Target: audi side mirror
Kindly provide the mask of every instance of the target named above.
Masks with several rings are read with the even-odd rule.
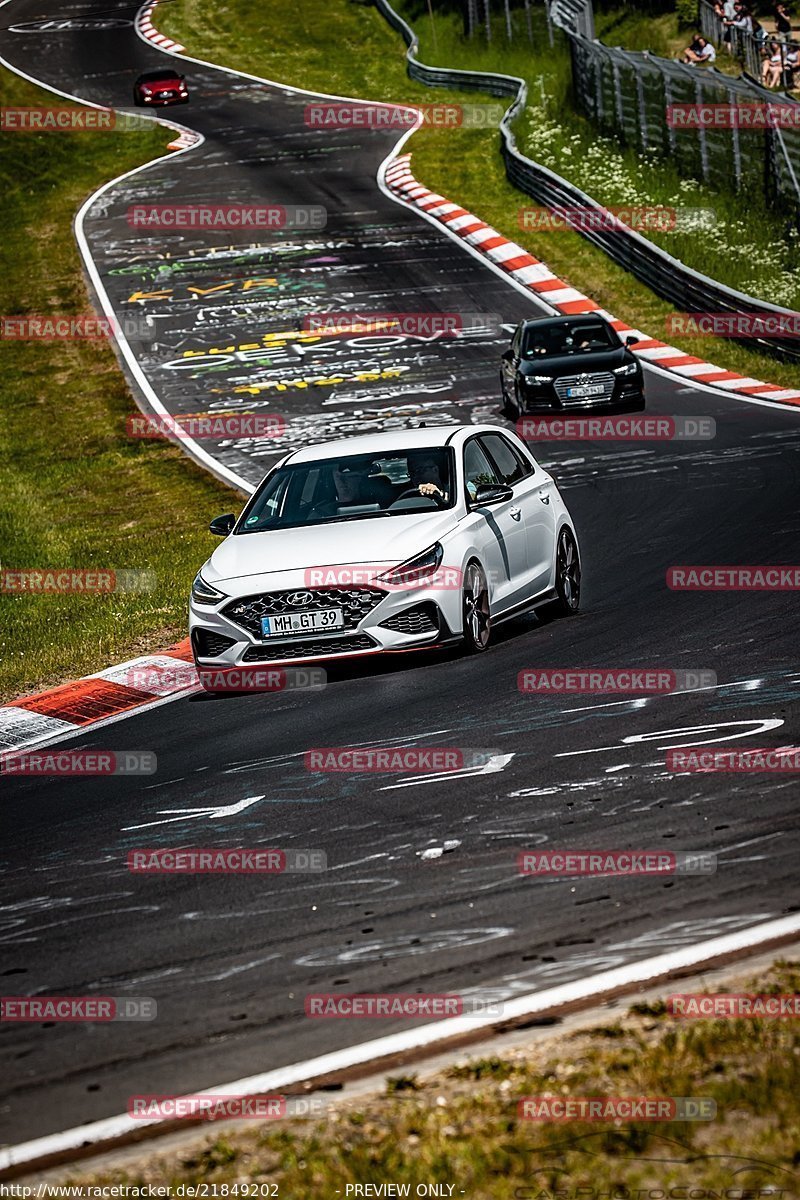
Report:
[[[624,344],[627,347],[638,343],[640,339],[634,335],[630,334],[626,336]]]
[[[216,517],[209,525],[209,531],[216,536],[224,537],[230,534],[236,522],[236,518],[235,514],[231,513]]]

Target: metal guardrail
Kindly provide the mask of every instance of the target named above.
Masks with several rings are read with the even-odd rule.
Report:
[[[524,79],[507,75],[428,66],[417,59],[418,39],[409,25],[395,12],[388,0],[375,0],[377,9],[405,41],[408,74],[414,79],[428,86],[475,90],[514,99],[500,123],[501,153],[509,182],[539,203],[551,209],[576,208],[587,209],[598,214],[597,222],[587,220],[578,231],[621,266],[682,312],[754,313],[800,320],[799,314],[732,289],[690,268],[633,230],[625,227],[620,231],[598,228],[602,223],[599,218],[606,210],[600,204],[570,182],[519,152],[511,126],[527,101],[527,88]],[[743,339],[750,347],[754,343],[775,357],[800,360],[800,339],[778,335]],[[600,46],[572,33],[571,44]],[[726,86],[739,83],[722,76]],[[662,106],[661,125],[665,124]]]
[[[591,41],[595,39],[595,33],[593,4],[584,0],[549,0],[546,4],[549,21],[566,31],[575,33]]]

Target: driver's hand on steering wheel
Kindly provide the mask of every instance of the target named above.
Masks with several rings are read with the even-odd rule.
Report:
[[[421,495],[428,496],[434,496],[438,494],[443,500],[446,501],[446,496],[437,485],[428,482],[419,485],[419,491]]]

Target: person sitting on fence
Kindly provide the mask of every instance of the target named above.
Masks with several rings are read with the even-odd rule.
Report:
[[[762,66],[762,80],[765,87],[776,88],[780,85],[783,68],[783,58],[780,43],[773,39],[763,52],[765,57]]]
[[[699,34],[688,48],[684,51],[684,55],[681,61],[687,64],[709,64],[714,62],[716,57],[716,52],[712,44]]]

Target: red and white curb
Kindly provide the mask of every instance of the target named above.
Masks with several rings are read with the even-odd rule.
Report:
[[[632,348],[634,353],[656,366],[684,378],[740,395],[793,405],[800,405],[800,389],[787,389],[730,371],[686,353],[626,324],[558,277],[545,264],[468,211],[419,183],[410,170],[410,153],[396,157],[387,165],[384,174],[386,185],[394,195],[438,221],[556,311],[566,315],[595,312],[604,317],[622,334],[633,334],[639,340]]]
[[[188,638],[159,654],[139,657],[111,667],[88,677],[61,685],[57,688],[18,699],[0,707],[0,754],[81,731],[85,728],[182,693],[189,694],[201,690]]]
[[[196,145],[203,140],[200,135],[190,130],[184,130],[178,137],[168,144],[168,150],[179,150],[188,149]]]
[[[159,33],[152,24],[151,17],[157,3],[152,3],[139,11],[136,20],[136,27],[143,37],[152,42],[160,48],[178,54],[183,53],[186,47]]]

